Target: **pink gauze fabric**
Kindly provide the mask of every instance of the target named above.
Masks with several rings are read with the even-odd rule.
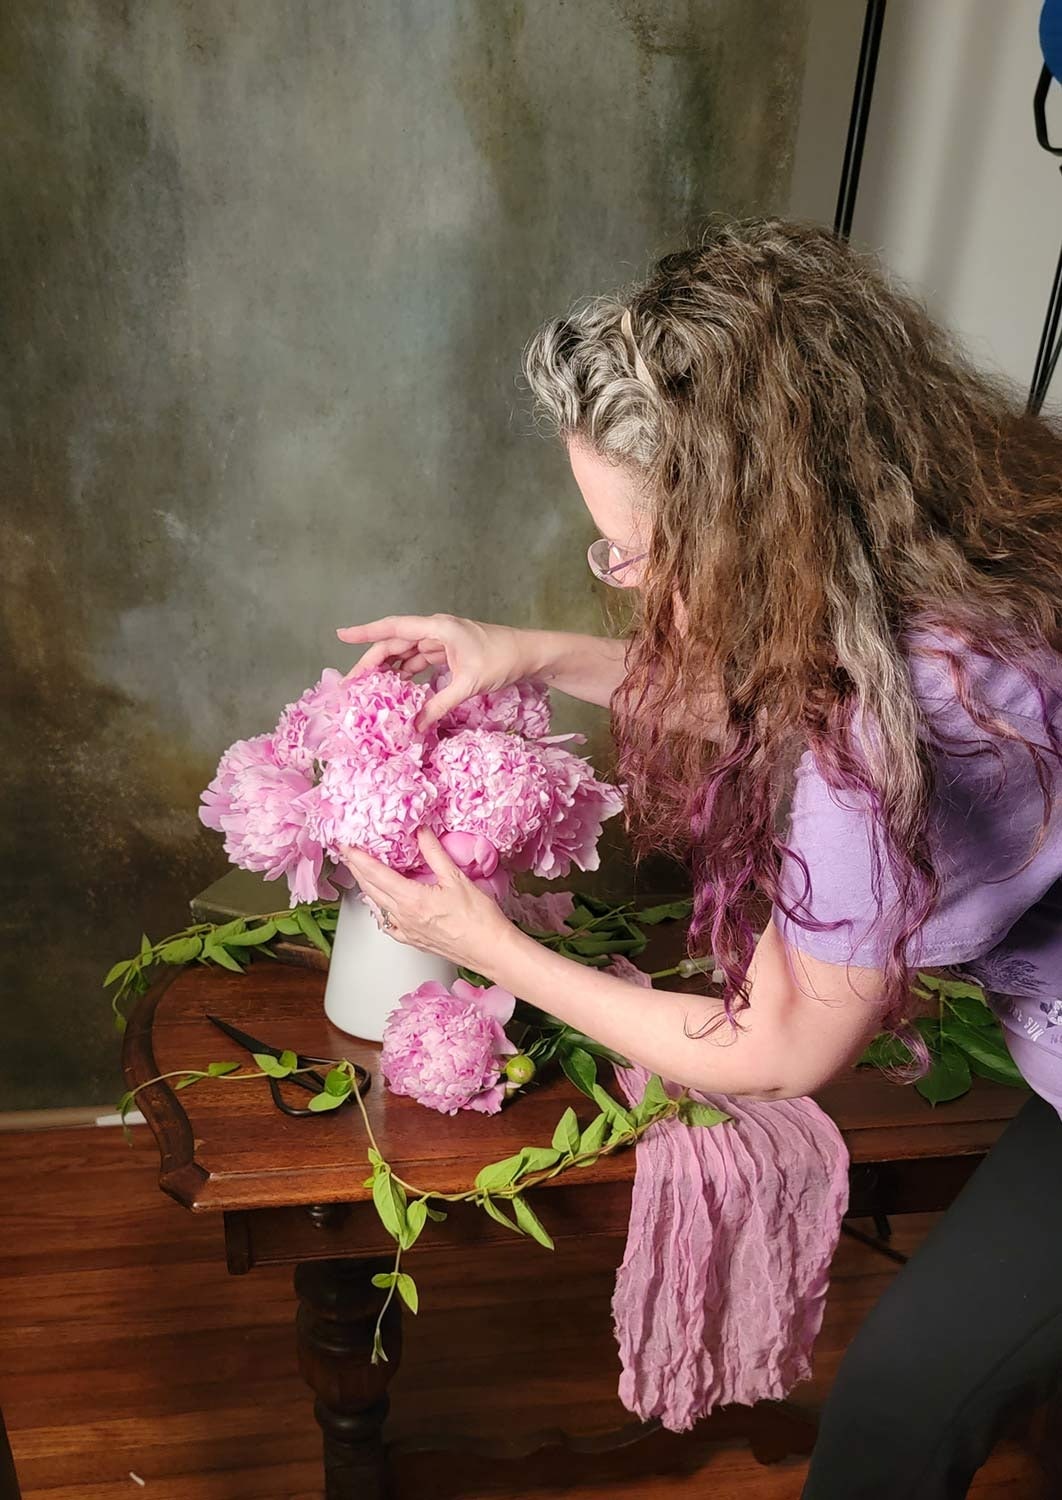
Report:
[[[809,1098],[768,1101],[713,1095],[696,1095],[732,1116],[731,1123],[705,1128],[668,1121],[647,1132],[636,1147],[636,1169],[625,1257],[617,1274],[612,1310],[622,1369],[618,1394],[626,1407],[645,1421],[657,1417],[668,1430],[684,1431],[718,1405],[781,1398],[810,1374],[810,1354],[822,1320],[830,1267],[848,1197],[848,1153],[836,1124]],[[615,1072],[629,1103],[640,1099],[648,1074],[639,1067]],[[619,976],[649,986],[648,977],[621,958],[611,966]]]

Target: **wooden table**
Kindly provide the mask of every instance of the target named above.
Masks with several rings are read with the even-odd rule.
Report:
[[[402,1335],[398,1299],[392,1302],[383,1336],[391,1361],[374,1367],[370,1361],[372,1330],[383,1294],[371,1287],[372,1274],[390,1267],[393,1244],[380,1225],[364,1182],[368,1168],[361,1115],[352,1107],[311,1119],[292,1119],[274,1109],[265,1082],[205,1083],[177,1093],[157,1083],[137,1096],[161,1150],[160,1187],[194,1212],[222,1215],[228,1270],[240,1275],[261,1264],[294,1263],[299,1369],[316,1394],[316,1417],[323,1431],[327,1500],[381,1500],[387,1492],[384,1428],[388,1383],[397,1368]],[[819,1100],[845,1133],[852,1159],[852,1215],[944,1208],[1024,1099],[1019,1091],[978,1081],[966,1097],[932,1111],[917,1094],[867,1071],[831,1084]],[[199,967],[163,979],[140,1001],[125,1035],[124,1066],[129,1088],[172,1070],[235,1057],[237,1050],[204,1019],[211,1012],[277,1045],[312,1055],[347,1057],[376,1071],[377,1047],[349,1039],[329,1024],[322,1009],[324,975],[305,968],[257,961],[247,977]],[[447,1119],[387,1093],[376,1078],[366,1103],[381,1150],[401,1177],[425,1188],[454,1193],[469,1187],[479,1167],[530,1144],[548,1144],[558,1117],[569,1103],[585,1117],[590,1106],[563,1078],[556,1076],[494,1118],[468,1112]],[[613,1236],[626,1228],[635,1155],[627,1151],[543,1188],[539,1212],[553,1236]],[[755,1408],[729,1408],[708,1418],[723,1439],[743,1434],[763,1462],[810,1449],[814,1428],[783,1402]],[[457,1205],[444,1224],[431,1224],[405,1261],[412,1272],[434,1250],[516,1240],[473,1206]],[[631,1440],[652,1428],[637,1424],[576,1445],[604,1447]],[[542,1433],[499,1450],[512,1457],[563,1436]],[[655,942],[674,947],[678,937],[662,935]]]

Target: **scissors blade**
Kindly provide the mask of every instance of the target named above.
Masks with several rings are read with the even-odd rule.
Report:
[[[252,1053],[263,1053],[278,1059],[282,1056],[282,1050],[264,1042],[239,1029],[227,1022],[213,1015],[208,1014],[206,1019],[237,1044]]]

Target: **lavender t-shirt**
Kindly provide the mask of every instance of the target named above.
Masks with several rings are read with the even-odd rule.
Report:
[[[1031,1087],[1062,1113],[1062,768],[1048,746],[1043,712],[1062,734],[1062,658],[1042,652],[1029,660],[1039,677],[1039,691],[1022,671],[982,656],[946,635],[912,635],[910,665],[914,690],[944,749],[936,753],[936,794],[929,842],[941,889],[939,903],[907,949],[910,968],[958,966],[982,982],[1000,1019],[1013,1059]],[[880,828],[861,794],[829,788],[809,752],[796,771],[788,845],[805,861],[811,882],[806,907],[816,921],[842,925],[816,932],[776,910],[775,917],[788,944],[823,961],[882,967],[895,927],[896,889],[881,853]],[[1023,747],[978,728],[958,702],[943,649],[953,651],[963,662],[974,700],[1045,750],[1044,766],[1056,803],[1043,838],[1044,801],[1032,758]],[[782,872],[784,894],[795,899],[803,891],[803,872],[788,858]]]

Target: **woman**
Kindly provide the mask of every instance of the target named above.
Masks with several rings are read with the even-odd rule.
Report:
[[[452,866],[430,834],[420,836],[438,885],[414,884],[355,852],[351,868],[386,913],[394,936],[469,966],[655,1071],[696,1089],[775,1099],[812,1093],[852,1062],[877,1030],[904,1023],[912,968],[961,965],[990,988],[1016,1062],[1035,1092],[949,1213],[892,1287],[851,1346],[827,1410],[804,1494],[812,1500],[964,1495],[1009,1408],[1049,1389],[1062,1365],[1062,961],[1062,655],[1062,439],[962,361],[920,307],[889,285],[875,266],[819,229],[762,221],[713,231],[698,248],[667,257],[625,304],[603,299],[543,328],[527,350],[527,375],[538,406],[568,445],[574,477],[601,536],[588,559],[599,578],[636,591],[636,617],[627,642],[510,629],[442,616],[393,618],[338,632],[346,642],[370,643],[358,669],[388,661],[409,674],[445,662],[453,682],[423,710],[429,722],[462,697],[534,675],[587,702],[609,704],[639,845],[689,852],[695,881],[694,946],[714,952],[727,977],[722,1001],[659,992],[653,1005],[624,981],[576,965],[528,940]],[[765,897],[774,917],[758,937],[754,921]]]

